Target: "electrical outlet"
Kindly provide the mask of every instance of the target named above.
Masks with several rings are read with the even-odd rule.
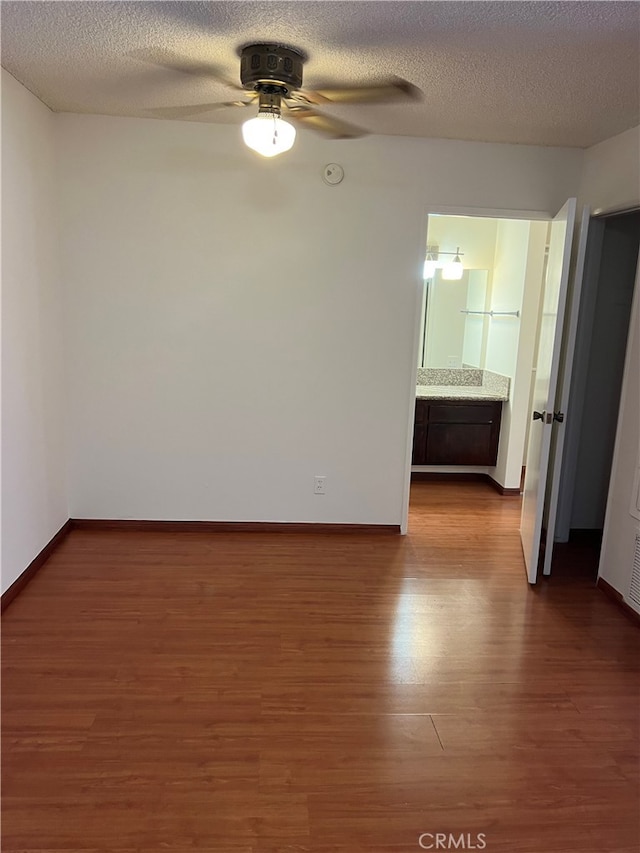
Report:
[[[314,494],[319,495],[325,495],[325,486],[326,476],[314,476]]]
[[[447,359],[447,364],[448,368],[458,368],[459,364],[459,362],[458,357],[454,356],[449,356]]]

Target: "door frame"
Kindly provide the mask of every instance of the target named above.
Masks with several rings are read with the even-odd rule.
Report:
[[[577,471],[580,425],[579,419],[573,415],[581,412],[587,391],[588,375],[588,356],[590,339],[586,332],[586,328],[582,327],[575,343],[575,347],[572,357],[573,365],[565,364],[565,369],[572,369],[570,385],[567,389],[568,401],[565,416],[564,456],[559,489],[556,520],[553,541],[560,542],[567,542],[569,538],[572,502]],[[596,219],[591,211],[589,225],[579,309],[579,323],[588,323],[588,329],[592,328],[595,315],[597,289],[604,234],[604,223],[601,218]],[[577,275],[581,270],[575,269],[573,283],[575,287]],[[567,384],[563,375],[563,386]]]
[[[400,529],[401,535],[407,535],[408,525],[411,478],[411,466],[415,412],[415,389],[417,378],[421,313],[421,307],[424,294],[424,282],[420,271],[420,278],[415,289],[414,298],[414,330],[412,350],[412,364],[410,372],[409,403],[405,465],[405,477]],[[423,214],[422,241],[422,255],[425,255],[429,220],[429,216],[438,215],[540,221],[551,221],[555,214],[546,211],[463,206],[434,205],[428,207]]]
[[[578,325],[583,299],[586,262],[592,223],[590,207],[586,204],[580,211],[580,219],[576,218],[572,250],[576,267],[570,265],[567,297],[565,307],[565,319],[569,324],[563,330],[561,354],[556,392],[555,406],[565,420],[558,425],[554,424],[551,440],[551,481],[548,487],[548,523],[544,538],[544,552],[543,575],[550,575],[553,552],[558,521],[559,500],[567,433],[567,429],[562,427],[574,420],[569,413],[569,401],[574,381],[575,357]]]
[[[640,255],[639,255],[636,272],[631,310],[631,320],[626,348],[617,425],[606,506],[601,547],[598,568],[598,582],[600,581],[605,557],[609,553],[610,540],[612,536],[611,530],[613,525],[614,502],[612,498],[615,494],[617,484],[614,476],[619,466],[619,458],[622,451],[622,438],[628,402],[628,386],[632,379],[633,367],[631,357],[637,337],[640,333],[639,322],[634,325],[633,320],[639,316],[640,290]],[[632,493],[629,502],[629,515],[637,521],[639,517],[634,510],[633,502],[634,490],[632,486]],[[640,474],[640,446],[639,444],[634,481],[634,487]],[[626,591],[619,590],[624,602],[628,596],[628,587]],[[630,558],[633,550],[630,549]]]
[[[557,514],[552,542],[567,542],[569,538],[579,450],[580,419],[589,381],[588,357],[590,338],[589,332],[593,325],[600,278],[600,267],[607,219],[640,212],[640,201],[603,209],[590,210],[588,239],[584,266],[580,307],[580,320],[588,325],[582,331],[573,356],[573,370],[570,381],[565,440],[565,459],[563,463]],[[626,341],[624,376],[626,376],[627,364],[632,337],[631,326]],[[633,300],[637,298],[640,264],[640,258],[636,270]],[[618,409],[619,424],[623,394],[622,389]],[[605,517],[605,526],[609,515],[609,492]],[[614,470],[616,457],[614,449],[611,472]],[[574,272],[577,278],[579,269]]]

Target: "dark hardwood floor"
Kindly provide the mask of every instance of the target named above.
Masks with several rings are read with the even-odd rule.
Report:
[[[578,579],[527,587],[518,537],[519,499],[501,497],[485,483],[426,483],[413,485],[409,536],[324,534],[73,532],[5,614],[3,632],[3,853],[208,851],[222,853],[410,853],[421,849],[479,849],[515,853],[638,853],[639,759],[638,628],[590,582]],[[454,836],[436,848],[437,832]]]

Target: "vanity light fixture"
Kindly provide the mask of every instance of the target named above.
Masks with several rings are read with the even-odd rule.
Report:
[[[455,256],[451,262],[444,264],[442,272],[442,278],[445,280],[460,280],[462,277],[464,268],[460,256],[460,247],[457,248]],[[455,254],[453,253],[448,253],[444,252],[443,254]]]
[[[437,251],[431,251],[429,246],[424,264],[423,276],[424,280],[433,278],[437,265]]]
[[[461,280],[464,270],[461,258],[460,247],[457,247],[456,252],[452,252],[440,251],[438,247],[433,245],[427,245],[426,259],[424,263],[423,276],[424,279],[432,279],[435,274],[436,269],[442,269],[442,278],[445,280]],[[442,259],[442,256],[453,256],[452,260],[447,262]]]

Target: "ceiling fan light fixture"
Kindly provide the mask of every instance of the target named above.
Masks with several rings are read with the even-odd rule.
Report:
[[[245,144],[250,148],[265,157],[272,157],[290,150],[295,142],[296,130],[291,124],[273,112],[261,112],[255,117],[245,122],[242,127],[242,133]]]
[[[242,132],[246,145],[264,157],[272,157],[291,149],[296,137],[295,126],[302,126],[332,139],[354,139],[366,135],[369,131],[323,112],[325,104],[369,104],[420,100],[421,92],[412,84],[395,76],[364,85],[330,85],[320,91],[302,89],[303,67],[307,58],[306,52],[280,43],[260,42],[241,46],[238,50],[240,57],[240,86],[208,61],[193,60],[163,49],[135,51],[132,56],[166,69],[203,78],[211,78],[245,96],[231,101],[152,108],[145,111],[158,117],[173,119],[184,119],[230,107],[246,108],[258,101],[258,116],[245,123]],[[289,111],[285,114],[292,123],[281,118],[282,106]]]

